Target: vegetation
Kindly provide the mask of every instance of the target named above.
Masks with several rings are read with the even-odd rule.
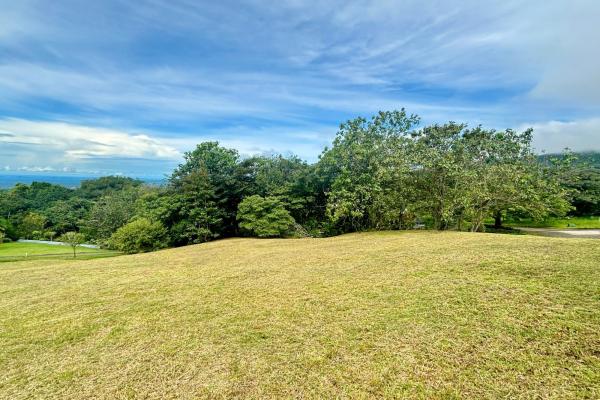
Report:
[[[66,232],[58,239],[67,245],[72,248],[73,254],[73,258],[76,258],[76,251],[79,246],[85,242],[85,237],[81,233],[75,232]]]
[[[268,197],[264,198],[258,195],[253,195],[242,200],[239,205],[237,216],[241,230],[251,236],[255,236],[263,238],[272,237],[281,237],[290,233],[295,222],[280,200],[274,197]]]
[[[540,158],[546,162],[562,162],[573,163],[571,168],[568,169],[562,178],[562,184],[571,191],[571,202],[574,207],[570,214],[574,216],[591,216],[600,215],[600,153],[589,152],[576,154],[569,153],[560,155],[546,155]]]
[[[317,163],[309,164],[294,156],[259,156],[242,159],[236,150],[224,148],[216,142],[204,142],[185,155],[183,163],[177,167],[164,187],[147,187],[137,180],[120,177],[105,177],[83,182],[80,188],[74,190],[44,183],[21,185],[0,192],[0,228],[9,239],[25,238],[49,239],[67,232],[81,232],[91,242],[129,252],[200,243],[220,238],[244,235],[263,237],[285,236],[294,231],[318,237],[359,231],[408,229],[425,225],[436,230],[483,231],[492,228],[499,233],[504,221],[532,220],[536,222],[556,218],[597,214],[600,201],[600,166],[593,155],[585,154],[579,159],[571,153],[538,157],[531,151],[532,132],[496,131],[454,123],[420,127],[420,119],[401,110],[379,113],[370,119],[357,118],[342,124],[331,147],[324,149]],[[143,243],[132,243],[133,234],[144,234]],[[148,243],[150,237],[161,242]]]
[[[383,398],[501,398],[590,399],[600,397],[600,330],[600,275],[597,240],[423,231],[362,233],[323,239],[268,240],[232,239],[145,254],[87,261],[36,261],[3,265],[0,271],[3,292],[0,303],[0,398]]]
[[[134,253],[152,251],[165,247],[165,243],[166,231],[160,222],[152,222],[144,218],[139,218],[121,227],[111,236],[110,241],[111,247],[129,254]]]

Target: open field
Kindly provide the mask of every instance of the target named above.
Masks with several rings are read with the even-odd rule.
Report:
[[[387,232],[349,235],[325,239],[266,240],[233,239],[146,254],[87,261],[33,261],[0,265],[0,397],[8,399],[43,398],[286,398],[361,398],[380,397],[429,398],[545,398],[564,399],[600,398],[600,242],[596,240],[446,232]]]
[[[506,226],[519,227],[542,228],[551,228],[562,229],[566,228],[577,229],[600,229],[600,216],[595,216],[593,217],[582,217],[560,218],[549,218],[543,221],[539,221],[527,220],[507,222]]]
[[[18,261],[26,259],[37,259],[41,258],[45,259],[54,258],[61,259],[72,258],[73,254],[72,248],[68,246],[53,245],[36,243],[28,243],[13,242],[0,244],[0,262]],[[77,258],[88,258],[103,257],[120,253],[110,251],[83,247],[77,247]]]

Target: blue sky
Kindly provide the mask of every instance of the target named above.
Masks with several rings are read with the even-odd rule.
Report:
[[[293,153],[314,162],[324,146],[330,143],[341,121],[401,107],[420,115],[425,123],[457,121],[500,129],[535,127],[535,148],[552,152],[567,146],[575,150],[600,150],[600,28],[600,2],[596,1],[292,1],[135,1],[106,0],[95,2],[64,0],[59,2],[0,0],[0,169],[8,170],[93,172],[156,176],[166,173],[181,160],[181,155],[203,140],[217,140],[245,155],[274,152]]]

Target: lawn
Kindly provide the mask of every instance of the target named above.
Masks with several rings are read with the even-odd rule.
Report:
[[[33,255],[54,254],[72,254],[72,248],[68,246],[53,245],[45,244],[12,242],[8,243],[0,244],[0,256],[25,256],[25,254]],[[93,249],[81,247],[77,247],[77,253],[84,252],[98,252],[98,249]]]
[[[565,228],[588,229],[600,229],[600,216],[596,216],[592,217],[579,217],[557,218],[549,218],[543,221],[524,220],[518,221],[512,221],[507,223],[506,226],[517,227],[548,228],[554,228],[561,229]]]
[[[12,242],[0,244],[0,262],[17,261],[23,259],[28,259],[45,258],[43,259],[54,258],[65,259],[73,256],[73,249],[69,246],[54,245],[35,243],[29,243]],[[111,255],[119,253],[109,251],[82,247],[77,247],[77,256],[81,258],[87,258]]]
[[[197,398],[471,398],[475,399],[526,398],[563,399],[600,398],[600,240],[425,231],[421,232],[352,234],[334,238],[277,240],[230,239],[154,253],[84,261],[35,261],[3,264],[0,273],[0,397],[8,399],[43,398],[133,398],[156,399]]]

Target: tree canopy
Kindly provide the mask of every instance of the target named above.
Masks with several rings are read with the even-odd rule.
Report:
[[[484,231],[492,224],[500,226],[505,219],[525,217],[539,219],[571,213],[578,215],[600,215],[600,156],[585,154],[578,159],[572,154],[538,156],[531,150],[532,131],[494,130],[452,122],[422,126],[419,117],[403,110],[379,112],[369,119],[359,117],[341,124],[332,145],[324,149],[317,162],[310,164],[293,155],[259,155],[245,158],[216,142],[202,142],[185,155],[183,161],[173,172],[164,186],[145,186],[139,180],[114,176],[84,181],[77,190],[47,183],[19,184],[8,190],[0,190],[0,228],[8,238],[43,238],[79,231],[90,241],[132,252],[197,243],[241,234],[262,237],[279,237],[300,230],[315,236],[367,230],[404,229],[425,225],[431,228]]]

